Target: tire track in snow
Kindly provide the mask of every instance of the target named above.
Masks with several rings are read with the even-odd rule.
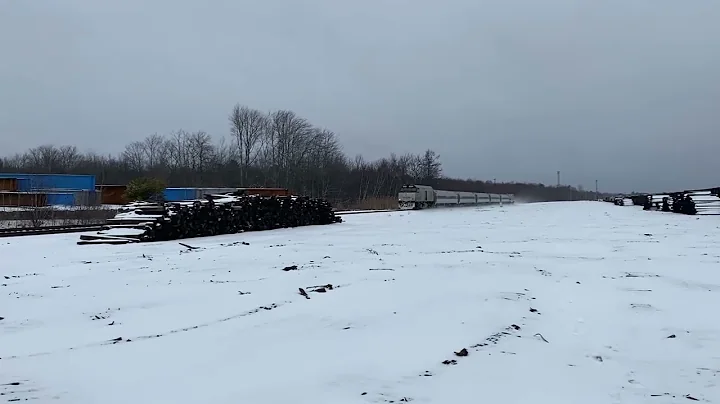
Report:
[[[155,339],[162,337],[200,329],[256,314],[261,312],[270,311],[293,303],[297,301],[303,301],[311,298],[303,295],[304,299],[286,300],[279,303],[274,303],[257,307],[234,315],[190,326],[168,330],[161,333],[141,335],[128,338],[119,337],[109,340],[74,346],[68,348],[39,352],[23,355],[17,355],[0,358],[2,360],[9,360],[49,355],[65,351],[73,351],[77,350],[116,344]],[[326,293],[325,289],[321,292],[316,286],[308,286],[307,289],[314,294]],[[350,286],[350,284],[335,285],[331,289],[333,290]]]
[[[476,352],[484,350],[488,347],[493,347],[497,345],[508,337],[514,335],[517,337],[521,337],[517,332],[521,330],[526,325],[521,321],[522,327],[514,323],[502,330],[485,337],[482,342],[471,345],[468,349],[464,348],[454,354],[457,358],[470,356],[470,351]],[[425,370],[420,372],[416,372],[413,376],[405,376],[391,384],[400,385],[406,381],[415,380],[422,378],[431,377],[436,373],[438,369],[445,369],[449,367],[453,367],[459,364],[457,359],[446,359],[440,362],[430,370]],[[361,395],[366,397],[370,402],[381,403],[401,403],[414,401],[415,399],[409,396],[390,393],[379,392],[372,395],[366,392]],[[501,353],[511,354],[511,353],[503,351]]]
[[[128,343],[133,341],[154,339],[170,335],[194,330],[211,326],[254,314],[264,311],[270,311],[293,302],[294,301],[285,301],[280,303],[273,303],[268,306],[260,306],[242,313],[203,323],[192,326],[173,329],[162,333],[145,335],[124,339],[120,337],[98,344],[94,344],[94,346],[101,345],[106,345],[122,343]]]
[[[5,360],[9,360],[49,355],[64,351],[71,351],[108,345],[114,345],[120,343],[128,343],[136,340],[140,341],[158,338],[165,336],[199,329],[222,323],[244,317],[264,311],[269,311],[294,302],[292,301],[285,301],[278,303],[273,303],[267,306],[261,306],[243,312],[238,314],[215,320],[191,326],[173,329],[156,334],[143,335],[125,339],[121,337],[109,340],[81,345],[76,346],[63,349],[33,353],[24,355],[9,356],[0,359]]]
[[[415,382],[420,378],[424,378],[431,377],[443,370],[452,371],[450,368],[461,365],[462,358],[477,356],[470,353],[493,349],[509,337],[514,336],[521,339],[520,332],[527,326],[528,316],[522,316],[520,320],[512,323],[508,326],[490,335],[483,338],[480,343],[475,343],[454,353],[455,359],[450,359],[438,360],[438,364],[428,370],[416,372],[411,376],[405,376],[389,384],[396,385],[401,385],[408,381]],[[378,403],[403,403],[415,401],[415,398],[405,395],[381,391],[373,394],[363,391],[362,396],[371,402]],[[505,300],[524,301],[530,302],[536,299],[530,295],[530,290],[524,289],[524,292],[506,293],[501,293],[498,297]],[[535,334],[534,337],[547,343],[541,334]],[[539,314],[536,309],[530,308],[530,312]],[[380,390],[389,391],[390,387],[382,387]],[[511,352],[499,351],[504,354],[515,354]],[[508,298],[509,294],[513,298]]]
[[[24,402],[34,400],[60,399],[59,395],[55,395],[43,394],[43,389],[34,385],[34,383],[25,379],[20,380],[16,379],[14,381],[0,384],[0,398],[8,402]]]

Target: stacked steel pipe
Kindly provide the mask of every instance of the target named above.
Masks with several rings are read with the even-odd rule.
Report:
[[[679,193],[675,193],[671,194],[672,202],[672,212],[677,213],[692,215],[698,214],[697,213],[696,205],[691,196],[683,192]]]
[[[181,202],[165,203],[136,203],[126,206],[113,218],[108,220],[103,230],[96,236],[81,235],[81,244],[100,243],[123,244],[128,242],[169,240],[253,231],[313,225],[321,225],[342,222],[341,218],[335,215],[329,202],[324,200],[290,196],[277,196],[267,197],[225,194],[221,195],[206,195],[206,199]]]
[[[710,188],[701,190],[689,190],[664,194],[653,194],[635,195],[630,197],[633,205],[642,205],[644,210],[654,210],[666,212],[671,212],[689,215],[720,215],[720,188]],[[627,205],[628,201],[623,199],[623,197],[605,198],[609,203],[611,201],[620,206]]]

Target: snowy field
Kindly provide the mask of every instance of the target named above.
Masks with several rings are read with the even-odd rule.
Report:
[[[0,240],[0,402],[91,404],[278,403],[522,403],[575,404],[720,402],[720,242],[718,217],[693,217],[596,202],[577,202],[349,215],[342,224],[183,240],[198,249],[190,250],[174,242],[116,246],[77,246],[78,234],[21,237]]]

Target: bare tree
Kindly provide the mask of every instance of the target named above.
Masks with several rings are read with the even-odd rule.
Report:
[[[359,175],[359,180],[357,197],[358,201],[366,199],[368,196],[371,180],[371,165],[366,162],[364,158],[360,155],[356,155],[352,167],[355,172]]]
[[[210,166],[211,162],[214,157],[215,150],[210,136],[205,131],[197,131],[188,135],[186,145],[190,164],[189,165],[191,172],[195,174],[198,185],[201,185],[205,173]]]
[[[245,185],[248,181],[248,173],[249,169],[257,160],[261,145],[261,141],[268,130],[269,124],[268,117],[260,111],[236,104],[229,117],[231,131],[231,135],[234,139],[238,152],[238,159],[241,170],[241,183]]]
[[[320,196],[326,198],[330,192],[333,179],[333,172],[337,172],[339,167],[344,164],[344,157],[342,149],[336,136],[333,132],[326,129],[315,128],[310,139],[308,154],[305,160],[305,176],[308,183],[310,194]]]
[[[440,178],[442,171],[441,164],[439,158],[440,156],[433,151],[429,149],[417,160],[418,168],[421,181],[428,182]]]
[[[26,156],[30,163],[36,170],[50,173],[60,169],[61,155],[59,150],[52,145],[43,145],[29,150]]]
[[[143,142],[136,141],[127,145],[122,155],[122,159],[128,166],[130,170],[138,172],[142,171],[147,167],[146,160],[145,146]]]
[[[266,145],[272,167],[273,179],[277,185],[290,185],[295,179],[294,170],[308,154],[311,148],[311,142],[313,131],[312,125],[305,119],[297,116],[294,112],[287,110],[280,110],[270,114],[270,123],[266,136],[267,140]]]
[[[166,140],[166,146],[168,154],[168,159],[170,166],[176,169],[187,167],[189,167],[190,159],[187,146],[189,134],[182,129],[171,134],[169,139]]]
[[[408,171],[409,175],[415,183],[420,183],[424,181],[424,175],[423,171],[421,157],[413,155],[408,162]]]
[[[76,168],[82,158],[76,146],[65,145],[59,148],[58,164],[65,170],[71,171]]]
[[[160,165],[165,165],[167,162],[167,145],[164,137],[156,133],[154,133],[146,138],[143,143],[144,147],[145,160],[149,169],[153,169]]]
[[[239,159],[237,148],[227,142],[225,137],[223,137],[215,144],[214,149],[214,158],[212,162],[216,168],[220,169],[224,166],[228,165],[231,160],[235,159],[235,160]]]

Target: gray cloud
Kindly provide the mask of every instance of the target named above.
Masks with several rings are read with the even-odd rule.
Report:
[[[118,152],[130,141],[176,129],[205,130],[216,136],[228,134],[226,116],[236,101],[263,110],[288,108],[339,134],[348,154],[362,153],[369,158],[433,148],[441,155],[446,173],[452,176],[554,183],[556,170],[562,171],[563,182],[592,188],[596,178],[605,190],[672,189],[718,185],[720,126],[720,3],[713,1],[625,0],[411,1],[407,0],[350,2],[322,0],[205,1],[167,0],[82,1],[78,0],[7,0],[0,3],[0,143],[1,154],[17,152],[42,143],[73,144],[100,152]]]

